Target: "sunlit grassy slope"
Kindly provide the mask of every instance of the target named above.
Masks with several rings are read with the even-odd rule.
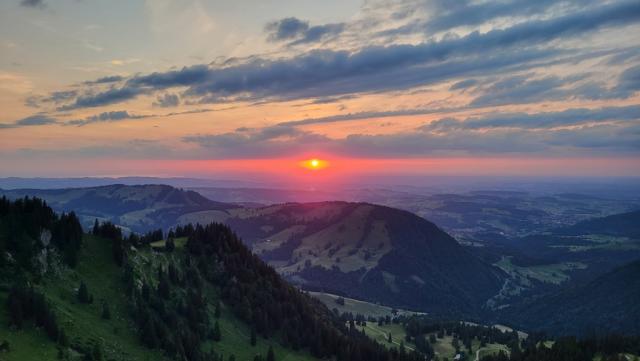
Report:
[[[46,278],[37,288],[44,292],[54,308],[60,324],[69,337],[73,349],[79,349],[78,345],[86,345],[98,342],[103,346],[106,360],[122,360],[145,361],[168,360],[160,350],[151,350],[141,345],[129,311],[125,285],[122,279],[122,271],[112,260],[110,241],[86,235],[79,263],[75,270],[67,269],[59,275]],[[276,340],[266,340],[258,337],[256,346],[250,346],[250,329],[232,315],[223,305],[220,323],[222,338],[220,342],[210,343],[203,346],[223,353],[226,358],[233,353],[238,361],[252,359],[257,354],[265,355],[269,346],[273,346],[277,359],[285,361],[302,360],[315,360],[307,354],[288,350],[280,346]],[[43,331],[28,327],[19,331],[7,329],[7,313],[5,309],[7,290],[0,290],[0,342],[5,340],[9,342],[11,350],[7,352],[0,352],[0,361],[36,361],[57,360],[58,350],[57,345],[49,340]],[[169,256],[148,251],[139,251],[133,259],[139,272],[152,272],[159,262],[165,262]],[[80,304],[76,298],[76,291],[81,281],[85,282],[94,300],[93,304]],[[101,316],[104,301],[109,305],[111,319],[105,321]],[[216,298],[216,291],[212,288],[207,296],[211,304],[209,312],[213,312]],[[75,359],[81,359],[81,355],[71,350],[70,355]]]
[[[336,301],[340,296],[328,293],[318,292],[309,292],[310,295],[324,303],[329,309],[337,309],[340,313],[349,312],[363,315],[367,317],[383,317],[388,316],[392,317],[393,315],[394,308],[382,305],[350,298],[346,297],[341,297],[344,301],[344,305],[336,303]],[[395,314],[400,315],[424,314],[420,312],[414,312],[401,309],[395,309]]]

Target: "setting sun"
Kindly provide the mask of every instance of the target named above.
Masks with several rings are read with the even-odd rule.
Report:
[[[319,170],[325,168],[329,165],[327,161],[318,159],[316,158],[312,158],[314,159],[309,159],[301,162],[301,166],[308,169],[315,170]]]

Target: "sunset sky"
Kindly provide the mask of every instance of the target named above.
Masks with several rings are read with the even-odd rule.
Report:
[[[216,1],[194,0],[2,0],[0,10],[0,176],[79,176],[134,175],[228,177],[317,176],[347,177],[352,174],[631,176],[640,176],[640,1],[540,0],[483,1],[405,0],[256,0]],[[327,163],[319,171],[300,163],[313,157]]]

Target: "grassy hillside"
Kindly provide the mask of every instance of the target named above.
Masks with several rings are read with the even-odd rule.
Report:
[[[374,318],[389,316],[399,315],[422,314],[419,312],[414,312],[402,309],[395,309],[391,307],[373,303],[335,295],[321,292],[309,292],[310,295],[324,303],[329,309],[336,309],[341,313],[349,312],[355,314],[360,314],[366,317],[376,317]],[[344,299],[344,304],[335,303],[338,298]]]
[[[44,292],[47,298],[51,303],[61,325],[67,333],[73,347],[98,341],[103,345],[106,357],[118,360],[164,360],[161,353],[143,347],[137,342],[138,337],[130,320],[127,304],[128,302],[124,285],[121,279],[121,270],[112,262],[110,241],[86,235],[79,263],[75,270],[67,269],[57,276],[48,276],[37,288]],[[4,360],[56,360],[56,345],[47,338],[42,331],[31,328],[17,332],[6,329],[7,322],[2,322],[4,327],[0,329],[0,339],[7,339],[11,344],[11,352],[2,355]],[[82,304],[77,301],[76,294],[80,281],[85,282],[94,299],[93,304]],[[103,301],[108,301],[111,317],[110,321],[101,319]],[[5,305],[6,293],[2,293],[0,302]],[[3,318],[7,316],[4,308],[1,313]]]
[[[407,350],[414,350],[416,346],[411,342],[405,340],[406,332],[402,324],[387,324],[379,325],[374,322],[367,322],[365,326],[358,326],[358,330],[363,330],[368,336],[389,347],[398,347],[402,342]],[[475,360],[476,355],[479,355],[478,360],[485,356],[496,354],[502,351],[509,355],[509,348],[505,345],[497,343],[492,343],[481,346],[480,341],[474,338],[471,349],[461,348],[462,351],[469,355],[471,360]],[[440,338],[436,338],[436,342],[432,344],[436,356],[442,359],[446,358],[449,360],[453,360],[457,353],[453,343],[454,338],[448,334]],[[424,334],[427,338],[431,335],[436,333]],[[388,334],[391,334],[391,342],[389,342]]]
[[[122,360],[143,361],[168,360],[160,350],[151,350],[141,345],[130,313],[126,288],[122,278],[122,270],[116,266],[112,259],[110,241],[86,234],[76,270],[65,269],[59,275],[46,277],[37,288],[43,291],[52,305],[60,324],[67,334],[71,342],[71,355],[73,359],[79,359],[81,355],[73,350],[98,342],[102,345],[106,360]],[[255,354],[266,354],[268,347],[272,345],[278,360],[315,360],[304,353],[290,351],[283,348],[274,340],[265,340],[258,336],[256,346],[251,347],[249,341],[250,333],[248,327],[233,316],[223,305],[220,320],[222,338],[220,342],[208,344],[204,347],[212,347],[225,355],[235,354],[237,360],[252,359]],[[19,331],[10,330],[6,326],[8,322],[6,311],[3,307],[0,317],[0,343],[4,340],[9,342],[11,350],[0,354],[0,361],[34,361],[57,360],[58,350],[56,344],[49,340],[43,331],[29,327]],[[167,256],[149,251],[138,252],[136,263],[140,265],[139,271],[151,272],[153,266],[165,261]],[[82,304],[77,301],[76,291],[81,281],[85,283],[94,300],[92,304]],[[103,301],[108,303],[111,316],[109,320],[102,319]],[[0,304],[5,305],[7,293],[5,288],[0,294]],[[215,292],[211,292],[210,296],[211,305],[216,301]]]

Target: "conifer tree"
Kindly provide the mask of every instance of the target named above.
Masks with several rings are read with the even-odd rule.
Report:
[[[273,349],[272,345],[271,347],[270,345],[268,351],[266,361],[275,361],[275,357]]]
[[[107,320],[111,319],[111,316],[109,307],[107,303],[105,301],[103,304],[102,314],[101,315],[102,319]]]
[[[257,339],[255,327],[252,327],[251,329],[251,333],[250,340],[251,346],[255,346],[257,342]]]
[[[221,333],[219,323],[217,320],[214,325],[212,336],[212,339],[215,341],[220,341],[221,339]]]
[[[92,298],[85,283],[82,280],[77,293],[77,295],[78,301],[82,303],[91,303]]]

